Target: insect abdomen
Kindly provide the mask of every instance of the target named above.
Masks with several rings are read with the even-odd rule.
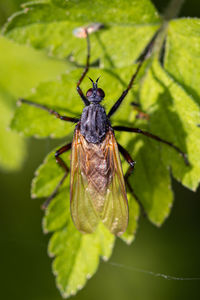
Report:
[[[105,135],[107,131],[107,119],[106,114],[104,109],[101,105],[97,104],[92,104],[90,105],[85,107],[82,114],[81,119],[80,131],[81,133],[85,138],[87,142],[92,143],[100,143]]]

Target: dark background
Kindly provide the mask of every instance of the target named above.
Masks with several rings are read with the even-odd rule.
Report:
[[[199,281],[177,281],[167,280],[125,268],[138,268],[181,277],[200,277],[200,261],[199,257],[200,249],[200,220],[199,216],[200,204],[198,200],[200,192],[193,193],[174,181],[175,200],[171,215],[161,228],[156,228],[143,217],[140,219],[139,226],[135,242],[130,246],[118,240],[110,262],[117,262],[125,267],[118,267],[102,262],[97,273],[88,283],[85,288],[76,295],[74,299],[105,299],[132,299],[136,300],[147,299],[151,300],[164,299],[200,299]],[[40,140],[28,139],[28,155],[21,169],[16,172],[1,172],[0,179],[1,200],[0,217],[0,287],[1,299],[40,300],[62,300],[55,286],[55,281],[51,269],[51,260],[47,255],[47,249],[48,237],[43,235],[41,227],[42,213],[40,209],[40,200],[30,200],[30,184],[35,170],[55,142],[48,140]],[[0,1],[0,24],[2,25],[8,16],[19,8],[20,0]],[[187,0],[181,11],[181,16],[191,16],[196,17],[200,16],[200,0]],[[162,13],[167,1],[154,0],[157,7]]]

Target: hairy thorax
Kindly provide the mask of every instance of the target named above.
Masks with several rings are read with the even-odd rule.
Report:
[[[108,125],[106,113],[103,107],[99,104],[91,104],[89,105],[84,108],[81,116],[80,129],[81,134],[84,136],[87,142],[96,144],[101,142],[105,135],[106,134]]]

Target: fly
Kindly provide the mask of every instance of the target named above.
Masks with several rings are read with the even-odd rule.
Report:
[[[71,172],[70,187],[70,199],[71,215],[76,228],[83,233],[93,233],[100,221],[114,234],[118,236],[125,232],[128,224],[128,204],[126,190],[126,185],[129,189],[137,200],[137,198],[128,180],[129,177],[133,171],[135,162],[125,148],[116,141],[114,131],[122,131],[141,134],[168,145],[180,154],[188,166],[187,155],[181,151],[178,147],[167,141],[146,131],[136,128],[121,126],[111,126],[110,120],[113,115],[119,108],[131,88],[144,60],[147,58],[152,47],[156,34],[145,49],[138,63],[136,71],[132,76],[127,87],[123,92],[107,114],[101,103],[105,96],[104,91],[98,87],[98,78],[95,82],[90,78],[92,82],[92,86],[85,95],[81,89],[80,85],[89,70],[90,52],[90,43],[87,29],[84,30],[87,41],[87,56],[85,68],[77,84],[77,91],[85,105],[80,119],[66,116],[62,116],[57,112],[43,105],[23,99],[21,99],[21,102],[38,107],[46,111],[64,121],[75,123],[75,127],[73,141],[59,149],[55,154],[56,161],[64,169],[65,173],[63,177],[52,194],[46,201],[43,206],[45,209],[57,193],[60,187],[69,173]],[[68,167],[61,157],[62,154],[71,149],[71,170]],[[120,152],[130,166],[124,176],[123,173],[119,154]]]

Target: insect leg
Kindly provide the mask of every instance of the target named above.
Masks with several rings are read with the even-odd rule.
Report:
[[[189,166],[189,162],[187,156],[187,154],[183,152],[176,146],[172,143],[165,140],[153,134],[146,131],[144,131],[138,128],[134,128],[122,126],[113,126],[113,129],[118,131],[133,132],[137,133],[142,134],[153,139],[163,143],[171,147],[177,151],[183,158],[186,165]]]
[[[134,169],[135,163],[135,162],[131,157],[127,150],[125,149],[118,143],[118,148],[120,152],[123,156],[125,159],[129,164],[130,165],[124,177],[126,184],[131,193],[140,206],[141,210],[142,210],[144,215],[146,214],[143,206],[141,202],[135,193],[133,189],[128,180],[128,178],[132,173]]]
[[[24,99],[19,99],[18,103],[21,104],[19,103],[24,103],[29,105],[32,106],[42,109],[53,115],[62,120],[70,122],[76,123],[80,120],[77,118],[70,117],[64,116],[62,116],[57,112],[45,106],[38,103],[34,102]]]
[[[138,60],[137,59],[138,63],[137,68],[135,72],[132,76],[129,83],[127,88],[123,91],[121,95],[114,105],[113,105],[108,114],[108,118],[110,118],[116,111],[119,107],[126,96],[131,88],[132,88],[133,84],[138,73],[143,64],[143,63],[150,54],[157,36],[159,32],[159,29],[155,34],[151,40],[145,48],[143,52],[140,56]]]
[[[86,97],[85,96],[83,92],[80,87],[80,85],[86,75],[89,70],[90,54],[90,42],[88,32],[86,28],[85,30],[86,37],[87,43],[87,52],[86,63],[85,68],[80,78],[77,83],[77,91],[82,99],[86,106],[88,106],[90,103]]]
[[[135,163],[135,162],[131,157],[127,150],[125,149],[118,143],[118,148],[120,152],[128,163],[129,164],[129,168],[126,173],[124,177],[125,179],[125,181],[127,181],[129,176],[131,175],[134,169]]]
[[[66,152],[71,149],[72,142],[62,147],[58,150],[57,150],[55,154],[56,162],[65,170],[65,174],[64,175],[58,184],[55,189],[52,193],[43,204],[42,207],[44,209],[46,209],[51,201],[56,195],[57,194],[60,187],[63,183],[69,172],[69,168],[68,167],[60,156],[62,154],[65,152]]]
[[[128,85],[127,89],[125,89],[122,93],[122,94],[116,102],[112,107],[109,112],[107,116],[108,116],[109,119],[117,110],[128,93],[131,88],[138,73],[141,67],[144,60],[142,61],[140,61],[137,67],[136,71],[133,75]]]

